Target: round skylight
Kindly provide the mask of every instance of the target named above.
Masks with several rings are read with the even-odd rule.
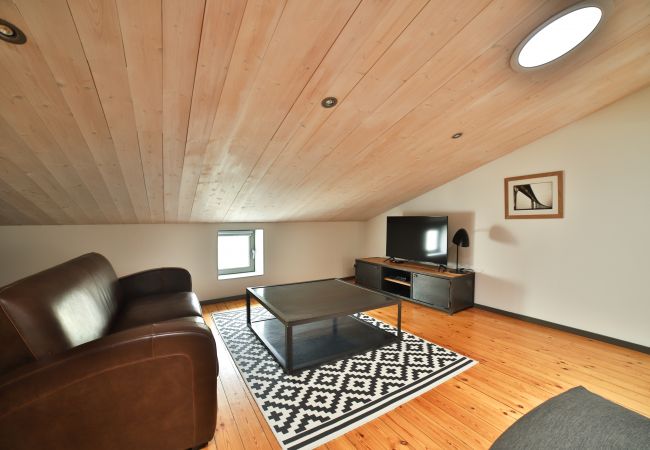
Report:
[[[581,2],[559,13],[548,20],[530,34],[517,48],[513,55],[511,62],[514,68],[520,70],[534,69],[554,61],[571,51],[592,34],[601,22],[604,16],[604,7],[596,2]]]

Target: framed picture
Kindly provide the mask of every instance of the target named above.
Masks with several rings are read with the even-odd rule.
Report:
[[[513,219],[558,218],[563,218],[563,171],[558,171],[506,178],[504,182],[505,206],[505,219]]]

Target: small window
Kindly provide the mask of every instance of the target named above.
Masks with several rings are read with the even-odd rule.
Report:
[[[218,232],[218,241],[217,245],[218,257],[218,279],[225,279],[259,275],[263,274],[263,255],[262,251],[263,247],[262,234],[263,230],[224,230]]]

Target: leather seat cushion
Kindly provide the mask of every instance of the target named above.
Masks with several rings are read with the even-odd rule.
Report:
[[[201,307],[198,299],[194,293],[190,292],[178,292],[172,293],[146,296],[131,300],[125,303],[115,319],[110,331],[115,332],[139,326],[151,324],[186,317],[190,317],[195,316],[202,317]]]

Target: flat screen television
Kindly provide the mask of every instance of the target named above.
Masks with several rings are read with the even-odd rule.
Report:
[[[436,264],[447,264],[447,238],[448,220],[447,216],[434,217],[430,216],[392,216],[387,218],[386,256],[392,258],[420,262],[426,262]]]

